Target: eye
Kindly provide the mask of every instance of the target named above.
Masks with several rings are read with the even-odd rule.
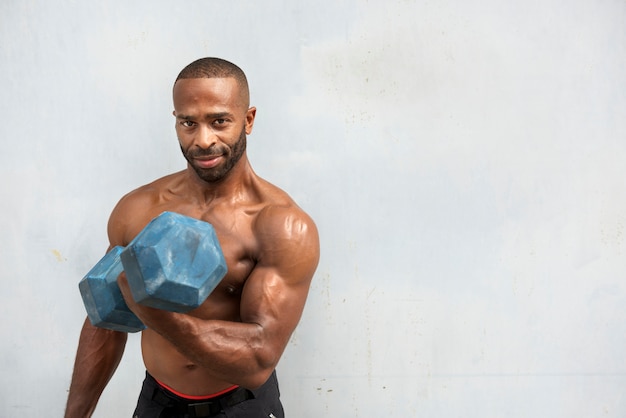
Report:
[[[189,120],[183,120],[181,123],[182,126],[187,127],[192,127],[194,124],[195,123]]]
[[[216,125],[218,126],[226,124],[227,120],[223,118],[219,118],[214,121],[214,125]]]

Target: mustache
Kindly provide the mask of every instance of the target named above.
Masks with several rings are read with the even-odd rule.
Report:
[[[206,149],[198,148],[188,151],[187,156],[192,158],[201,157],[209,157],[220,156],[228,153],[227,147],[219,146],[215,144]]]

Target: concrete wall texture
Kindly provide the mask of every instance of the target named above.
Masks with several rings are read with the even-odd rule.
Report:
[[[319,224],[323,253],[303,318],[278,368],[288,417],[626,417],[626,3],[622,0],[442,0],[320,0],[316,2],[260,1],[15,1],[0,2],[0,196],[0,239],[2,340],[0,344],[0,417],[62,416],[80,327],[85,314],[76,283],[105,252],[107,216],[121,195],[156,178],[184,167],[173,129],[171,85],[181,67],[201,56],[220,56],[239,64],[249,76],[257,118],[248,153],[257,173],[288,191]],[[132,335],[121,366],[103,395],[95,417],[131,416],[143,375],[138,336]]]

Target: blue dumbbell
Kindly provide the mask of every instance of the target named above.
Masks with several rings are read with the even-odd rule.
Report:
[[[117,285],[117,278],[124,269],[134,300],[143,305],[175,312],[187,312],[201,305],[219,283],[227,271],[225,260],[214,229],[209,223],[171,212],[164,212],[149,223],[131,242],[127,247],[115,247],[80,281],[79,288],[91,323],[96,326],[127,332],[136,332],[146,328],[128,308]]]
[[[126,332],[135,332],[143,330],[145,326],[127,306],[117,284],[117,279],[123,268],[120,257],[124,247],[116,246],[103,257],[87,274],[79,283],[79,287],[88,316],[92,324],[96,326]]]

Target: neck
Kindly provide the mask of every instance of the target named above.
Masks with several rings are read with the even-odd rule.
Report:
[[[215,182],[208,182],[200,178],[193,168],[188,164],[187,169],[187,175],[190,179],[189,183],[190,193],[191,197],[197,199],[198,203],[205,205],[210,203],[218,199],[225,200],[238,200],[244,194],[255,175],[251,167],[245,153],[242,157],[225,177]]]

